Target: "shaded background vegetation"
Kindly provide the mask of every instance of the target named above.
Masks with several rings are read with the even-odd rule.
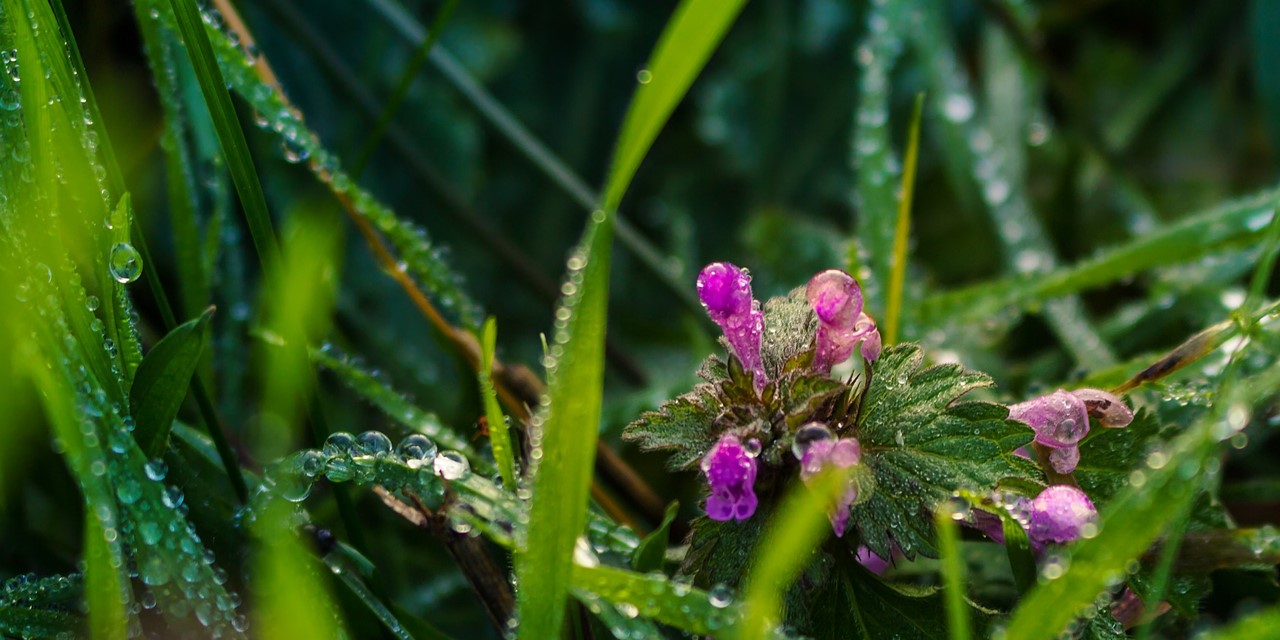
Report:
[[[966,108],[938,84],[928,49],[909,47],[891,69],[887,121],[855,127],[866,61],[861,51],[869,30],[862,2],[761,0],[747,7],[642,166],[622,211],[685,289],[673,289],[625,248],[615,250],[609,336],[616,349],[607,381],[605,436],[610,441],[635,414],[690,386],[698,361],[715,347],[708,323],[689,302],[697,269],[711,260],[729,260],[751,268],[758,298],[785,293],[822,268],[865,265],[856,248],[872,204],[854,197],[858,146],[865,132],[883,128],[901,149],[915,94],[926,97],[914,214],[904,339],[924,339],[938,358],[955,358],[993,373],[1006,400],[1087,376],[1168,347],[1227,314],[1241,299],[1256,249],[1235,250],[1112,283],[1083,295],[1085,315],[1109,345],[1088,359],[1047,325],[1040,308],[1008,309],[981,322],[921,324],[912,307],[928,294],[998,277],[1018,269],[988,207],[992,182],[975,182],[967,171],[970,140],[954,139],[946,119],[970,110],[990,119],[998,148],[1020,167],[1017,182],[1059,263],[1070,264],[1156,227],[1275,184],[1280,121],[1280,10],[1265,2],[1036,2],[1012,7],[996,0],[948,3],[946,32],[978,98]],[[500,325],[500,355],[538,370],[542,333],[549,332],[555,284],[588,211],[526,154],[530,146],[496,127],[430,62],[413,79],[388,135],[379,142],[360,181],[402,214],[427,228],[466,280],[465,288]],[[673,3],[594,0],[531,3],[467,0],[448,19],[440,43],[504,107],[593,189],[602,182],[628,99]],[[249,1],[236,2],[285,89],[330,150],[354,164],[416,50],[369,2]],[[168,221],[162,116],[130,7],[122,2],[68,2],[66,6],[140,219],[166,285],[181,288]],[[482,413],[471,372],[381,273],[360,236],[347,230],[331,340],[354,352],[447,423],[468,430]],[[0,575],[73,571],[80,541],[77,491],[40,429],[33,427],[5,446],[31,452],[6,459],[0,515]],[[239,445],[253,432],[264,370],[251,358],[257,271],[239,215],[228,218],[214,289],[217,350],[218,373],[220,410]],[[483,625],[483,613],[446,555],[366,496],[358,504],[384,588],[410,611],[434,610],[433,622],[455,631]],[[296,163],[295,151],[249,127],[268,201],[278,216],[314,221],[340,217],[336,204]],[[1272,580],[1253,572],[1218,584],[1209,607],[1218,617],[1278,597]],[[334,430],[398,429],[323,377],[326,420]],[[1230,478],[1270,479],[1276,443],[1264,429],[1227,466]],[[626,451],[664,497],[681,497],[690,515],[697,501],[693,483],[664,473],[659,461]],[[1276,521],[1275,495],[1236,514],[1255,522]],[[150,302],[138,296],[145,341],[163,333]],[[408,1],[403,6],[424,25],[434,21],[442,3]],[[1171,383],[1164,395],[1204,400],[1195,380]],[[315,517],[339,528],[330,501],[316,500]],[[239,105],[246,124],[260,116]]]

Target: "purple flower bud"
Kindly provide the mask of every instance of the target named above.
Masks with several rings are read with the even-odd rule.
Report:
[[[855,338],[862,339],[861,351],[865,360],[875,361],[879,357],[882,347],[881,336],[873,319],[865,313],[861,313],[854,329]]]
[[[1036,433],[1036,442],[1047,447],[1057,449],[1076,445],[1089,432],[1088,416],[1084,403],[1077,397],[1063,390],[1058,390],[1047,396],[1034,399],[1010,406],[1010,419],[1021,421],[1029,425]]]
[[[1078,443],[1089,433],[1089,416],[1095,417],[1105,426],[1114,428],[1126,426],[1133,420],[1133,413],[1119,398],[1107,392],[1095,389],[1082,389],[1070,392],[1059,389],[1052,394],[1010,406],[1010,418],[1028,424],[1036,433],[1035,442],[1049,449],[1049,459],[1055,471],[1065,474],[1070,473],[1077,467],[1080,457]]]
[[[1072,394],[1084,402],[1088,414],[1096,419],[1103,427],[1112,428],[1119,428],[1124,427],[1131,423],[1134,417],[1133,412],[1116,395],[1097,389],[1086,388],[1073,391]]]
[[[889,560],[880,557],[873,552],[866,546],[858,546],[856,553],[856,560],[866,568],[877,575],[882,575],[890,564]]]
[[[854,278],[845,272],[833,269],[820,272],[811,279],[806,290],[806,297],[814,310],[819,322],[816,338],[814,369],[823,372],[829,372],[831,367],[848,359],[852,355],[853,347],[862,341],[862,356],[871,361],[878,357],[881,345],[880,336],[873,320],[862,311],[863,299],[859,286]]]
[[[712,319],[718,324],[722,324],[729,318],[747,313],[751,310],[753,301],[749,275],[745,271],[730,263],[718,262],[707,265],[701,272],[697,280],[697,288],[700,299]]]
[[[828,467],[843,469],[851,467],[859,463],[861,455],[860,443],[854,438],[828,438],[809,441],[800,455],[800,478],[807,484],[818,474]],[[842,537],[847,528],[850,515],[849,509],[858,499],[858,486],[850,479],[847,489],[838,500],[834,509],[828,516],[837,537]],[[800,430],[813,427],[808,425]]]
[[[743,270],[727,262],[708,264],[701,272],[697,280],[697,287],[700,300],[711,318],[721,327],[734,354],[745,369],[753,374],[756,388],[761,390],[768,381],[760,354],[763,331],[763,315],[752,295],[749,275]]]
[[[862,310],[863,300],[859,286],[853,277],[840,270],[831,269],[819,273],[812,278],[806,287],[806,297],[813,308],[821,324],[844,328],[851,327],[857,319]]]
[[[1044,490],[1030,502],[1028,532],[1030,538],[1036,543],[1066,543],[1081,537],[1084,526],[1096,523],[1098,514],[1092,502],[1080,489],[1069,485],[1053,485]]]
[[[758,503],[753,487],[758,467],[758,461],[747,452],[739,438],[733,435],[724,435],[703,459],[700,466],[707,478],[711,491],[706,503],[706,511],[709,518],[719,521],[744,520],[752,516]]]

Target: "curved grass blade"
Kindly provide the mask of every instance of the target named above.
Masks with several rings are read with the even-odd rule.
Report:
[[[642,539],[631,556],[631,567],[635,570],[641,572],[661,571],[665,560],[665,556],[669,543],[669,529],[677,514],[679,506],[679,502],[673,502],[668,505],[662,521],[659,526]]]
[[[1025,305],[1098,287],[1152,267],[1185,262],[1211,253],[1252,245],[1259,240],[1272,220],[1274,204],[1280,195],[1280,189],[1272,188],[1192,215],[1180,222],[1100,253],[1079,263],[1034,276],[1017,276],[932,296],[923,300],[919,310],[921,323],[937,323],[948,317],[961,321],[995,313],[1008,306]]]

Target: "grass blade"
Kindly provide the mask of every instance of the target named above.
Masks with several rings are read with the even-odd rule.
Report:
[[[602,210],[594,213],[579,249],[570,259],[566,298],[557,315],[557,328],[548,366],[548,404],[535,421],[531,436],[535,452],[543,455],[530,471],[533,492],[526,547],[516,560],[521,638],[548,638],[560,634],[571,575],[573,547],[586,522],[588,492],[591,481],[602,401],[603,364],[610,254],[616,210],[642,158],[743,4],[742,0],[722,4],[709,0],[688,0],[680,5],[660,38],[650,62],[650,82],[641,86],[628,109],[606,186]]]
[[[662,575],[651,573],[642,574],[608,566],[589,567],[573,565],[573,579],[575,587],[621,606],[638,611],[639,615],[699,636],[711,636],[724,633],[733,619],[739,615],[738,607],[712,597],[707,592],[674,582]]]
[[[606,323],[608,282],[613,216],[604,212],[592,219],[579,250],[570,259],[570,272],[565,288],[569,293],[557,314],[557,328],[548,366],[548,399],[543,411],[534,418],[530,436],[535,460],[529,472],[533,491],[525,548],[517,557],[519,637],[537,639],[557,637],[561,631],[570,582],[574,546],[585,525],[603,395],[603,345]]]
[[[755,559],[747,581],[747,592],[743,600],[745,609],[738,627],[738,639],[743,640],[762,640],[769,637],[781,620],[781,602],[785,592],[808,564],[814,552],[831,532],[826,511],[848,487],[848,470],[829,469],[806,484],[795,483],[784,499],[755,551]]]
[[[1152,267],[1185,262],[1212,253],[1257,243],[1272,220],[1274,203],[1280,195],[1280,189],[1270,189],[1192,215],[1180,222],[1100,253],[1094,257],[1073,265],[1038,275],[1007,278],[929,297],[922,302],[919,313],[921,323],[936,323],[950,317],[960,321],[986,316],[1011,305],[1025,305],[1101,286]]]
[[[965,594],[965,571],[964,560],[959,548],[959,527],[955,518],[958,512],[951,503],[944,503],[935,510],[934,520],[940,554],[949,636],[953,640],[968,640],[971,636],[971,626],[968,603]]]
[[[259,181],[244,133],[237,117],[222,73],[219,68],[199,10],[193,0],[167,0],[188,53],[203,95],[210,111],[221,148],[243,207],[253,243],[265,271],[271,272],[279,262],[279,249],[262,187]]]
[[[920,127],[923,112],[924,94],[919,94],[916,99],[907,144],[902,179],[901,193],[897,210],[897,221],[894,236],[892,260],[884,320],[885,346],[890,346],[897,343],[903,299],[910,233],[910,214],[918,154]]]
[[[496,318],[490,317],[484,323],[480,340],[481,348],[481,365],[477,373],[493,455],[503,482],[503,486],[509,491],[515,491],[517,482],[514,451],[506,419],[499,405],[496,391],[491,376],[496,345]]]
[[[605,210],[616,210],[638,167],[661,129],[731,25],[744,4],[746,0],[685,0],[676,10],[660,38],[645,70],[640,73],[640,85],[633,98],[625,119],[602,200]]]

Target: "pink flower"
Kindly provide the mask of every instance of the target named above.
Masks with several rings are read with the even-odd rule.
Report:
[[[1033,549],[1039,552],[1049,543],[1064,544],[1080,538],[1086,526],[1097,523],[1098,514],[1092,502],[1083,491],[1071,485],[1051,485],[1033,499],[1018,497],[1005,503],[1005,507],[1010,513],[1026,530]],[[973,513],[972,525],[998,543],[1005,544],[1003,522],[998,515],[975,509]]]
[[[1066,485],[1054,485],[1045,489],[1034,499],[1030,501],[1029,510],[1028,535],[1033,541],[1041,544],[1050,543],[1065,543],[1080,538],[1086,525],[1096,523],[1098,515],[1094,505],[1084,492],[1074,486]]]
[[[763,330],[763,315],[758,302],[753,299],[750,284],[750,276],[743,270],[728,262],[718,262],[707,265],[700,273],[696,283],[699,297],[710,318],[721,327],[733,353],[745,369],[752,373],[757,390],[762,389],[768,381],[760,355]]]
[[[806,296],[819,321],[816,338],[814,369],[821,372],[829,372],[831,367],[848,359],[852,355],[853,349],[861,341],[861,352],[864,359],[871,360],[878,358],[881,348],[881,339],[873,319],[862,311],[863,299],[859,286],[854,278],[845,272],[833,269],[820,272],[811,279],[806,290]]]
[[[812,423],[801,428],[797,433],[798,456],[800,460],[800,479],[807,484],[822,471],[830,467],[842,469],[851,467],[859,463],[861,455],[860,443],[854,438],[836,439],[821,423]],[[842,537],[846,530],[850,516],[850,509],[859,496],[857,486],[851,478],[844,493],[840,496],[835,507],[828,515],[834,531],[837,537]]]
[[[1128,425],[1133,420],[1133,413],[1119,398],[1107,392],[1095,389],[1082,389],[1070,392],[1060,389],[1048,395],[1010,406],[1009,418],[1028,424],[1036,433],[1035,442],[1049,449],[1050,463],[1058,473],[1071,473],[1078,464],[1080,456],[1078,444],[1089,432],[1089,419],[1092,415],[1105,427],[1116,428]]]
[[[739,438],[733,435],[724,435],[703,459],[700,466],[706,475],[711,491],[706,503],[706,511],[709,518],[719,521],[745,520],[752,516],[757,507],[758,501],[753,489],[758,467],[758,461],[747,452]]]

